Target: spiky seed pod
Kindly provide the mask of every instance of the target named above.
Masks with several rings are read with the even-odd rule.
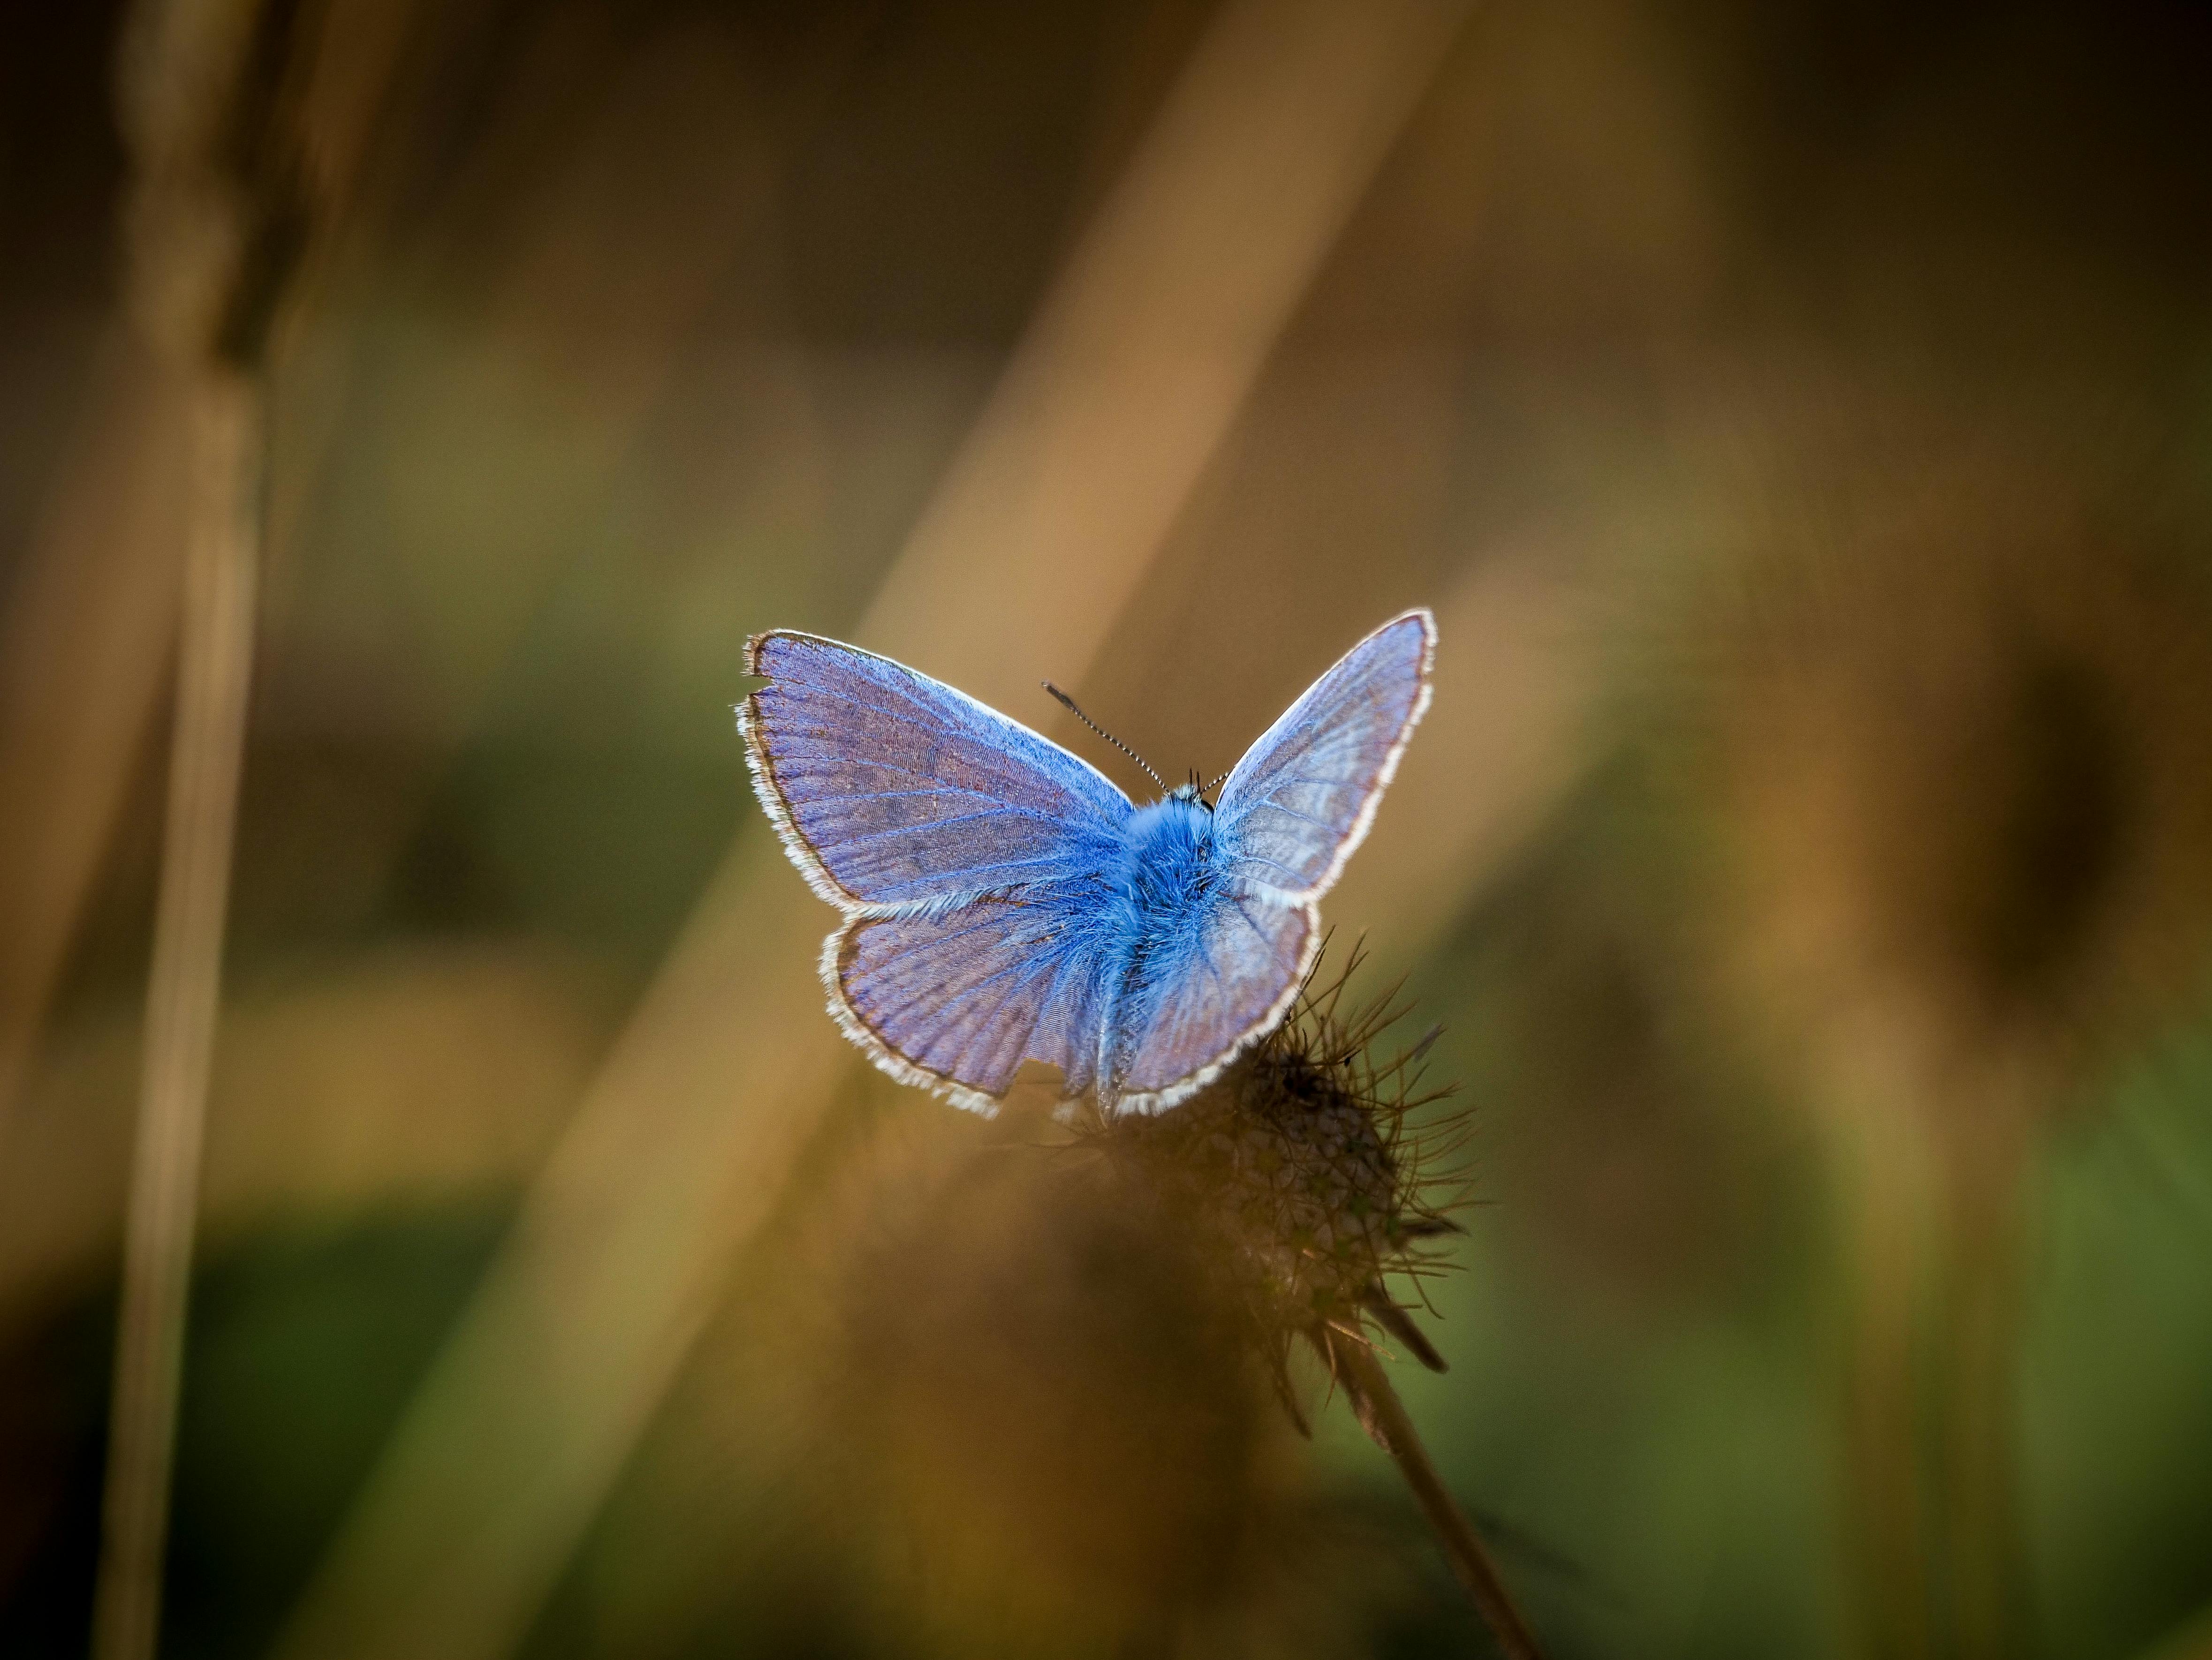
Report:
[[[1445,1364],[1389,1290],[1393,1276],[1420,1277],[1439,1267],[1437,1239],[1457,1229],[1432,1197],[1439,1185],[1433,1162],[1455,1138],[1456,1124],[1443,1125],[1443,1149],[1408,1132],[1408,1114],[1449,1093],[1421,1089],[1421,1064],[1434,1033],[1387,1062],[1374,1058],[1375,1042],[1402,1014],[1389,996],[1346,1011],[1341,1006],[1346,984],[1360,960],[1355,948],[1332,981],[1307,987],[1285,1023],[1198,1096],[1170,1114],[1091,1122],[1088,1137],[1125,1178],[1134,1203],[1156,1207],[1174,1227],[1201,1242],[1198,1253],[1224,1306],[1237,1311],[1254,1349],[1267,1359],[1284,1404],[1302,1432],[1307,1427],[1289,1382],[1288,1355],[1297,1339],[1308,1340],[1340,1380],[1341,1344],[1371,1342],[1370,1323],[1436,1371]],[[1355,1388],[1352,1401],[1372,1434],[1383,1439]]]
[[[811,1405],[839,1422],[832,1485],[874,1496],[864,1526],[886,1617],[913,1623],[924,1652],[1328,1654],[1357,1639],[1345,1620],[1389,1584],[1389,1553],[1304,1495],[1263,1396],[1266,1379],[1299,1432],[1308,1428],[1288,1375],[1291,1349],[1310,1342],[1371,1436],[1397,1459],[1486,1621],[1516,1636],[1507,1653],[1536,1653],[1478,1540],[1437,1477],[1372,1352],[1385,1340],[1440,1371],[1444,1364],[1389,1289],[1393,1278],[1436,1272],[1449,1221],[1433,1164],[1457,1141],[1455,1119],[1411,1130],[1408,1113],[1442,1097],[1419,1087],[1426,1040],[1388,1060],[1374,1050],[1399,1013],[1388,1001],[1340,1010],[1357,952],[1323,988],[1305,987],[1288,1021],[1210,1088],[1167,1115],[1079,1118],[1073,1142],[1036,1148],[1046,1113],[1008,1113],[937,1178],[903,1166],[868,1212],[878,1244],[851,1259],[831,1385]]]

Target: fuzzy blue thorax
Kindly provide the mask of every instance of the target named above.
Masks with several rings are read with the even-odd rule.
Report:
[[[1179,981],[1203,939],[1199,924],[1219,886],[1226,861],[1214,814],[1193,787],[1185,786],[1137,810],[1125,826],[1118,864],[1109,877],[1110,924],[1103,934],[1115,942],[1116,956],[1108,967],[1107,983],[1115,988],[1115,1019],[1109,1022],[1109,1033],[1142,1032],[1161,990]],[[1102,1070],[1109,1078],[1120,1069],[1110,1052]]]
[[[1213,812],[1185,788],[1135,811],[1123,830],[1123,863],[1116,875],[1120,893],[1133,907],[1142,928],[1187,921],[1189,909],[1203,899],[1217,865]]]

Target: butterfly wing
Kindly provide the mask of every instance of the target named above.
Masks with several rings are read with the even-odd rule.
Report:
[[[1087,884],[1059,884],[1016,898],[986,898],[941,914],[855,916],[826,942],[820,968],[841,1027],[884,1069],[901,1080],[949,1096],[963,1106],[988,1112],[1010,1085],[1023,1058],[1035,1058],[1060,1067],[1066,1094],[1076,1097],[1093,1087],[1104,1000],[1102,958],[1084,936],[1082,901],[1096,895]]]
[[[1232,884],[1217,894],[1189,929],[1153,965],[1146,986],[1134,990],[1115,1010],[1121,1050],[1114,1063],[1118,1110],[1157,1112],[1176,1106],[1210,1083],[1237,1055],[1275,1027],[1287,1013],[1318,952],[1321,935],[1317,910],[1311,901],[1287,905]]]
[[[746,670],[770,682],[748,698],[738,712],[756,791],[795,863],[821,897],[850,912],[941,908],[996,891],[1085,876],[1098,869],[1133,809],[1124,793],[1079,758],[961,692],[889,659],[817,636],[777,630],[748,642]]]
[[[747,670],[769,680],[738,712],[755,788],[793,860],[819,895],[847,912],[848,922],[825,942],[820,968],[838,1025],[887,1072],[988,1112],[1025,1057],[1060,1065],[1072,1094],[1092,1083],[1100,1021],[1100,955],[1085,919],[1132,809],[1126,795],[1080,759],[965,694],[890,660],[816,636],[778,630],[749,642]]]
[[[750,644],[747,668],[770,681],[740,712],[757,791],[801,872],[848,920],[826,943],[821,966],[838,1022],[886,1071],[987,1109],[1028,1057],[1059,1065],[1073,1095],[1105,1079],[1123,1110],[1160,1111],[1188,1097],[1282,1018],[1319,948],[1318,898],[1364,835],[1412,728],[1426,706],[1434,622],[1421,610],[1384,625],[1322,677],[1246,754],[1221,792],[1206,898],[1152,950],[1138,984],[1121,977],[1125,942],[1112,937],[1098,883],[1121,855],[1133,807],[1121,791],[1081,760],[960,693],[890,661],[815,636],[775,632]]]
[[[1365,833],[1413,729],[1428,706],[1435,636],[1434,617],[1425,609],[1407,612],[1370,633],[1315,682],[1249,749],[1224,784],[1214,818],[1225,874],[1240,889],[1260,889],[1282,904],[1310,901],[1326,892]]]
[[[1329,888],[1367,829],[1411,731],[1427,706],[1435,627],[1429,612],[1418,609],[1383,625],[1322,676],[1249,750],[1225,783],[1212,823],[1216,853],[1208,897],[1187,926],[1154,950],[1145,980],[1114,1008],[1115,1051],[1109,1067],[1123,1110],[1163,1111],[1194,1094],[1285,1017],[1318,953],[1321,935],[1316,899]]]

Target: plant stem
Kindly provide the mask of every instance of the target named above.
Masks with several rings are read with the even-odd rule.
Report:
[[[1374,1350],[1366,1343],[1349,1342],[1340,1345],[1336,1359],[1366,1399],[1371,1416],[1436,1533],[1455,1573],[1509,1660],[1541,1660],[1542,1651],[1533,1632],[1503,1583],[1485,1546],[1436,1469]]]
[[[197,393],[198,488],[188,546],[167,815],[149,994],[141,1106],[128,1210],[100,1560],[95,1591],[93,1652],[100,1660],[151,1660],[158,1647],[163,1560],[207,1099],[220,998],[223,938],[252,647],[260,413],[253,384],[238,372],[209,369]]]

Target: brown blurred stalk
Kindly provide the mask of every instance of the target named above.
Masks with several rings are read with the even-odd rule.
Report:
[[[156,1650],[172,1457],[210,1072],[221,985],[223,936],[252,658],[261,442],[258,391],[245,373],[210,369],[194,394],[195,467],[165,839],[148,1004],[141,1110],[125,1234],[123,1290],[93,1648],[96,1660],[147,1660]]]
[[[1355,1342],[1337,1345],[1334,1362],[1346,1370],[1365,1409],[1431,1524],[1454,1571],[1508,1660],[1540,1660],[1542,1651],[1469,1520],[1437,1472],[1371,1345]]]
[[[1992,1660],[2020,1651],[2026,1581],[2017,1516],[2013,1378],[2017,1334],[2020,1148],[1981,1138],[1965,1143],[1929,1133],[1929,1114],[1909,1111],[1871,1113],[1832,1160],[1849,1255],[1844,1475],[1852,1553],[1861,1580],[1864,1651],[1888,1660],[1942,1654]]]
[[[49,1006],[171,672],[184,538],[176,526],[191,443],[192,367],[210,300],[202,265],[223,263],[227,233],[203,198],[211,150],[241,140],[223,119],[236,100],[235,72],[248,26],[268,30],[258,8],[228,0],[139,8],[126,30],[123,114],[140,167],[140,197],[127,209],[135,255],[133,320],[113,328],[89,379],[82,429],[56,477],[0,631],[0,1130],[35,1056]],[[289,26],[307,46],[300,149],[318,201],[343,206],[356,190],[376,112],[399,56],[412,9],[402,0],[314,0],[280,10],[308,15]],[[178,222],[148,210],[148,198],[196,197]],[[272,82],[284,54],[267,50]]]
[[[1941,1315],[1945,1366],[1938,1384],[1946,1533],[1950,1559],[1951,1618],[1959,1655],[1993,1660],[2021,1652],[2027,1643],[2029,1580],[2020,1507],[2014,1379],[2019,1350],[2025,1146],[2008,1136],[2003,1145],[1978,1147],[1962,1156],[1947,1197],[1948,1236]]]
[[[1844,1236],[1846,1315],[1843,1387],[1843,1469],[1848,1548],[1862,1590],[1860,1615],[1867,1651],[1899,1660],[1934,1654],[1935,1526],[1919,1451],[1929,1239],[1935,1228],[1932,1157],[1909,1115],[1899,1112],[1838,1120],[1838,1145],[1830,1161]]]
[[[173,516],[184,464],[184,391],[174,368],[125,330],[116,330],[93,373],[84,425],[56,482],[12,594],[0,640],[0,1130],[4,1130],[34,1056],[49,1006],[168,677],[179,572]]]
[[[190,455],[173,733],[148,998],[139,1110],[125,1229],[120,1307],[92,1651],[98,1660],[150,1660],[158,1645],[173,1457],[253,647],[265,445],[264,364],[273,318],[306,244],[307,221],[290,93],[294,64],[322,9],[249,0],[143,0],[125,15],[119,45],[118,113],[136,168],[123,208],[131,322],[179,379]]]

